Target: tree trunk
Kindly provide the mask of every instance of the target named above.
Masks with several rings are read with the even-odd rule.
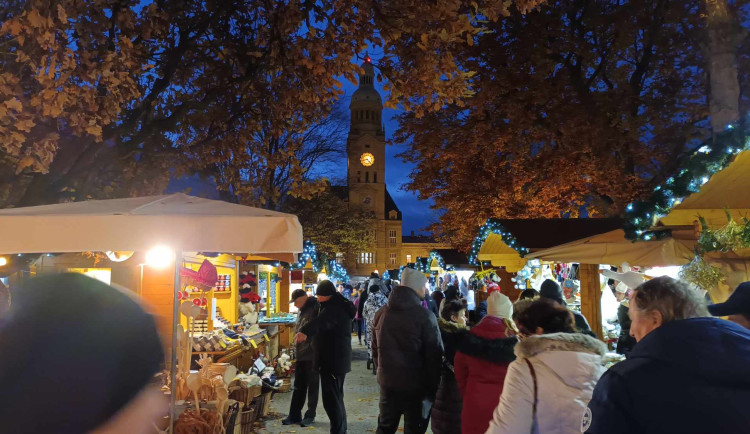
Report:
[[[714,135],[718,134],[725,130],[727,126],[739,121],[739,102],[740,92],[738,76],[737,51],[739,28],[728,6],[728,0],[706,0],[708,40],[708,71],[710,79],[709,90],[709,106],[712,130]]]

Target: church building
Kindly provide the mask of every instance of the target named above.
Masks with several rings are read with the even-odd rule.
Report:
[[[367,251],[357,252],[347,258],[346,263],[350,276],[369,276],[371,272],[378,271],[381,275],[388,269],[397,269],[401,266],[414,261],[417,256],[428,256],[431,249],[449,247],[421,237],[402,237],[402,214],[386,187],[385,170],[385,132],[382,121],[383,106],[381,97],[375,86],[375,78],[374,69],[369,57],[366,57],[359,79],[359,87],[352,95],[350,105],[351,119],[349,136],[347,142],[347,168],[348,200],[350,204],[360,204],[371,209],[375,217],[370,224],[375,243]]]

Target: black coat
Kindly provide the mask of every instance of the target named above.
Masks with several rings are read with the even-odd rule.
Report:
[[[452,434],[461,432],[462,399],[454,373],[454,360],[457,348],[461,345],[461,341],[468,335],[468,329],[460,328],[454,323],[439,319],[441,337],[445,350],[444,362],[442,367],[440,384],[433,407],[431,417],[431,423],[433,434]]]
[[[436,319],[439,317],[439,311],[438,307],[432,297],[428,296],[425,299],[425,300],[427,304],[427,309],[435,315]]]
[[[316,297],[309,297],[300,310],[298,315],[296,328],[298,332],[317,317],[320,309],[320,305]],[[296,361],[315,361],[315,350],[314,348],[315,338],[310,336],[306,341],[302,342],[296,344]]]
[[[477,323],[483,319],[487,314],[487,302],[488,301],[484,300],[477,305],[476,312],[476,321]]]
[[[373,322],[372,349],[373,357],[377,370],[377,380],[381,387],[412,392],[417,391],[424,393],[425,397],[434,398],[440,379],[440,369],[443,351],[436,319],[434,315],[423,307],[420,299],[410,287],[398,286],[393,291],[387,304],[376,313]]]
[[[736,324],[716,318],[695,318],[666,323],[648,334],[633,348],[626,361],[618,363],[604,373],[594,390],[584,421],[584,427],[591,424],[586,433],[603,434],[670,434],[747,433],[750,429],[750,413],[747,408],[750,401],[750,331]]]
[[[300,332],[315,339],[316,362],[321,372],[333,374],[344,374],[351,371],[351,358],[352,354],[351,343],[351,321],[357,311],[352,302],[346,299],[340,293],[336,293],[326,302],[320,302],[320,311],[319,316],[300,329]]]
[[[365,303],[368,297],[368,292],[370,292],[366,289],[363,289],[360,294],[359,297],[359,301],[357,307],[357,317],[362,320],[364,320],[363,310],[364,306]]]

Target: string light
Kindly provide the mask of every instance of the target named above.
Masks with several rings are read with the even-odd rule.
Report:
[[[471,251],[468,257],[469,263],[473,265],[479,265],[477,256],[483,244],[489,236],[493,233],[502,237],[504,243],[519,253],[521,257],[522,257],[528,253],[528,249],[520,245],[520,244],[511,233],[500,223],[493,219],[488,219],[485,223],[479,230],[479,234],[475,239],[472,245]]]
[[[642,240],[661,239],[671,235],[670,231],[650,231],[653,221],[648,217],[652,215],[663,216],[669,214],[673,207],[678,205],[688,196],[699,191],[709,181],[711,176],[727,167],[737,153],[750,148],[747,130],[740,128],[734,128],[730,125],[726,130],[698,147],[696,151],[682,162],[678,175],[668,178],[664,184],[670,188],[656,188],[648,199],[627,204],[625,216],[626,220],[624,229],[627,237],[632,240]]]
[[[303,252],[299,256],[297,263],[290,265],[290,270],[304,269],[306,266],[309,260],[315,273],[319,272],[322,267],[319,261],[317,251],[315,244],[308,240],[305,240],[303,244]]]

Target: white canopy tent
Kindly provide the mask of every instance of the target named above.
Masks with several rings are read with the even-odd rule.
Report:
[[[218,201],[205,199],[178,193],[170,195],[78,202],[0,210],[0,254],[85,252],[90,251],[146,251],[156,247],[165,247],[175,252],[178,259],[185,252],[214,252],[264,254],[279,253],[300,253],[303,249],[302,229],[297,217],[293,215]],[[180,260],[174,260],[174,287],[171,355],[171,382],[172,386],[171,421],[175,420],[174,391],[177,356],[178,293],[180,289]]]
[[[164,246],[179,252],[198,252],[203,251],[245,253],[285,253],[302,251],[302,229],[296,216],[272,211],[190,196],[178,193],[169,195],[67,203],[0,210],[0,253],[48,253],[99,251],[145,251],[157,246]]]
[[[586,264],[602,264],[619,265],[625,262],[639,266],[650,267],[676,265],[683,265],[689,262],[694,256],[693,249],[694,241],[670,238],[656,241],[644,241],[634,242],[627,239],[622,229],[612,231],[542,250],[526,255],[526,259],[537,259],[556,262],[574,262]]]

